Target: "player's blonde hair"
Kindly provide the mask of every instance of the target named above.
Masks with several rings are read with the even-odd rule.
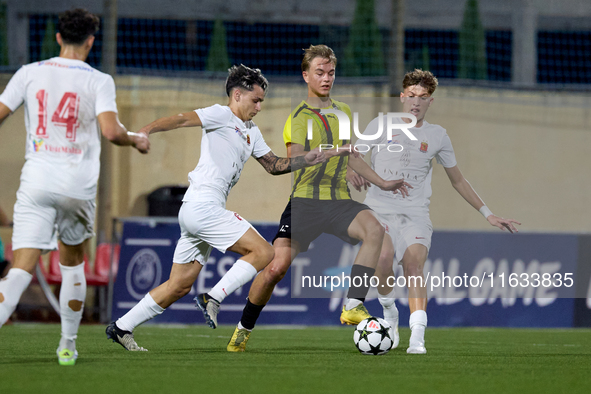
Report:
[[[308,48],[304,50],[304,55],[301,66],[302,71],[309,71],[309,67],[312,62],[316,57],[320,57],[328,60],[336,67],[337,63],[337,59],[335,55],[333,50],[329,47],[321,44],[322,45],[312,45]]]
[[[430,96],[436,89],[438,85],[438,81],[436,77],[429,71],[424,71],[421,69],[415,69],[414,71],[406,73],[403,80],[402,84],[404,89],[410,86],[419,85],[427,89]]]

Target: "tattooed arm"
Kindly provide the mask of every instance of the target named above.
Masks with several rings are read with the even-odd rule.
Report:
[[[324,162],[326,159],[324,153],[318,149],[308,152],[304,155],[288,158],[278,157],[271,151],[256,160],[266,169],[264,170],[273,175],[279,175],[299,170],[299,169],[318,164]]]

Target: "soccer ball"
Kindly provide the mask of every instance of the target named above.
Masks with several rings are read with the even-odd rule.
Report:
[[[387,353],[391,349],[393,342],[390,336],[389,331],[391,327],[386,321],[380,318],[372,317],[359,322],[354,332],[354,342],[358,350],[365,355],[382,355]]]

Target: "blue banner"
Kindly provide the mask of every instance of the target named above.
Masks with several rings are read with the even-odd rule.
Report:
[[[578,235],[517,234],[462,232],[435,232],[429,257],[425,267],[425,274],[429,273],[431,279],[449,277],[450,283],[454,277],[479,278],[481,283],[463,283],[458,286],[437,286],[429,289],[428,317],[430,326],[569,327],[573,326],[575,287],[586,288],[589,282],[580,285],[577,281]],[[260,316],[259,324],[331,325],[338,324],[346,288],[325,286],[308,289],[301,286],[302,277],[311,276],[323,276],[346,273],[356,256],[359,246],[351,246],[331,235],[324,234],[313,242],[308,252],[298,255],[286,276],[275,289],[273,297]],[[125,221],[123,228],[119,270],[113,293],[113,319],[122,316],[150,290],[168,279],[175,247],[180,234],[178,222],[163,223],[157,220]],[[190,294],[175,303],[153,321],[157,323],[174,323],[203,324],[204,319],[192,300],[197,294],[209,291],[240,256],[229,252],[224,254],[214,249],[193,287]],[[239,321],[251,283],[224,299],[218,320],[220,324],[235,324]],[[567,287],[568,281],[560,285],[554,278],[551,287],[522,282],[526,278],[530,281],[535,274],[559,275],[562,280],[567,272],[572,274],[573,284]],[[409,315],[405,285],[395,289],[402,325],[407,324]],[[266,240],[272,240],[277,230],[277,224],[262,224],[254,226]],[[372,288],[366,305],[371,314],[381,316],[381,307],[375,298],[376,290]],[[396,266],[396,277],[402,276],[401,266]],[[319,298],[310,298],[310,290]]]

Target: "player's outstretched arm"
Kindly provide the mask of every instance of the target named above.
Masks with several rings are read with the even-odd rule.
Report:
[[[404,197],[408,196],[409,192],[408,189],[413,187],[402,179],[386,181],[379,176],[361,157],[356,157],[350,154],[349,159],[349,165],[356,173],[360,175],[368,181],[384,190],[398,192]]]
[[[269,173],[273,175],[279,175],[288,173],[324,162],[326,159],[324,152],[317,148],[302,155],[293,152],[293,146],[299,144],[291,144],[292,152],[296,157],[284,158],[278,157],[271,151],[261,157],[257,158],[257,160],[265,169]]]
[[[102,134],[106,138],[115,145],[123,146],[127,146],[131,145],[143,154],[148,153],[150,147],[150,143],[146,135],[128,132],[121,122],[119,120],[117,113],[109,111],[101,113],[97,117]]]
[[[154,133],[167,131],[187,127],[201,127],[202,123],[201,120],[195,111],[190,111],[192,112],[182,113],[167,117],[160,118],[141,128],[138,133],[149,135]]]
[[[453,186],[456,190],[464,199],[484,216],[490,224],[499,228],[504,231],[507,230],[513,233],[519,231],[513,224],[521,225],[521,223],[513,219],[504,219],[493,214],[478,195],[470,184],[464,177],[457,165],[450,168],[445,168],[447,174]]]

